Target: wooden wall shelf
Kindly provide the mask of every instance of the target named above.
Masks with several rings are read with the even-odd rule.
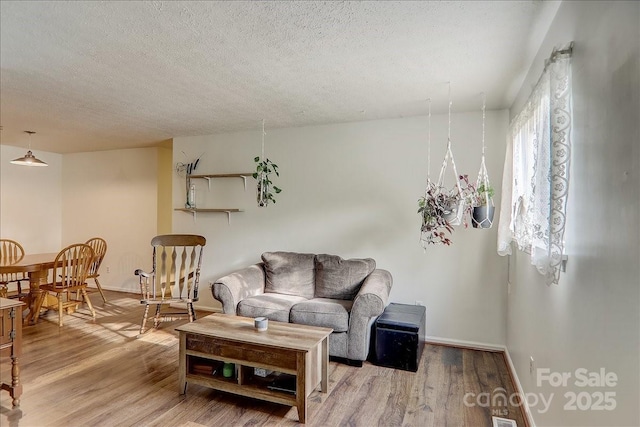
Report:
[[[247,182],[247,178],[253,175],[252,171],[247,173],[235,173],[213,174],[186,174],[186,183],[187,191],[189,191],[191,179],[206,179],[209,191],[211,188],[211,179],[228,178],[241,178],[243,181],[245,192],[246,190]],[[243,212],[243,209],[233,208],[191,208],[188,207],[184,208],[177,208],[174,210],[191,213],[195,222],[197,213],[226,213],[228,217],[228,224],[230,221],[231,213],[239,212]]]
[[[247,177],[254,175],[250,172],[248,173],[239,173],[217,174],[199,174],[197,175],[193,174],[188,176],[188,178],[193,179],[206,179],[208,183],[208,187],[210,188],[211,179],[222,178],[243,178],[244,188],[246,191],[246,181]]]
[[[231,213],[242,212],[245,210],[234,208],[225,209],[223,208],[175,208],[174,210],[183,212],[192,213],[195,222],[197,212],[198,213],[226,213],[228,216],[228,221],[230,224],[230,219]]]

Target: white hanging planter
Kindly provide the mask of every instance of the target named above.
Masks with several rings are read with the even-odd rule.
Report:
[[[494,214],[495,210],[495,206],[492,204],[490,205],[483,205],[474,207],[472,213],[472,226],[475,228],[491,228],[493,221]]]
[[[444,219],[451,225],[458,225],[462,224],[465,211],[466,204],[464,199],[458,199],[453,201],[448,204],[450,205],[445,208]]]

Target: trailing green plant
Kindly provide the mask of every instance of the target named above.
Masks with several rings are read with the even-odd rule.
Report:
[[[478,188],[476,194],[477,192],[477,199],[478,205],[486,205],[487,203],[487,199],[491,199],[493,197],[494,193],[494,189],[488,184],[482,183]]]
[[[276,203],[274,193],[279,194],[282,190],[278,187],[274,185],[270,178],[271,173],[279,177],[278,167],[279,166],[267,158],[262,160],[261,160],[259,156],[254,158],[254,162],[256,163],[256,172],[253,173],[253,178],[257,180],[257,202],[260,207],[266,207],[270,201]]]

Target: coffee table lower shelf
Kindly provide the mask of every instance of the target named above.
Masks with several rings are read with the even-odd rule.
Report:
[[[271,390],[262,385],[250,384],[239,384],[233,379],[220,379],[213,377],[207,377],[197,374],[187,374],[186,379],[187,383],[196,384],[217,390],[230,393],[258,399],[275,403],[291,406],[297,406],[297,402],[296,395],[281,391]]]

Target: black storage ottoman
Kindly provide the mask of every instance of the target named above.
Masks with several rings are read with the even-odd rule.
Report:
[[[382,366],[416,372],[418,367],[424,346],[425,336],[426,310],[425,306],[390,303],[382,314],[375,322],[374,327],[375,331],[374,338],[374,357],[373,363]]]

